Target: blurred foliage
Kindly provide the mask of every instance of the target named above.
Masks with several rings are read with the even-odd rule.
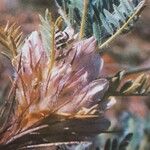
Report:
[[[148,113],[145,118],[141,118],[135,115],[136,114],[127,113],[123,113],[121,117],[120,118],[122,129],[126,129],[125,130],[124,134],[126,134],[126,132],[130,132],[134,133],[133,136],[133,138],[128,148],[128,150],[149,150],[150,148],[149,141],[150,143],[150,114]]]
[[[126,150],[128,145],[129,145],[130,140],[131,141],[133,135],[134,134],[130,133],[128,134],[123,138],[125,139],[122,139],[119,143],[117,139],[113,139],[111,142],[111,139],[109,139],[107,140],[105,145],[104,150]]]

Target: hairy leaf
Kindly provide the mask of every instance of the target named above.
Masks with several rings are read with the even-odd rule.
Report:
[[[89,37],[90,36],[94,35],[97,39],[99,43],[99,47],[100,49],[106,46],[115,38],[120,34],[123,33],[127,32],[131,29],[138,18],[140,12],[144,5],[145,1],[145,0],[140,1],[138,0],[131,0],[133,1],[127,0],[123,0],[125,1],[119,0],[90,0],[89,2],[88,9],[86,10],[88,13],[86,20],[85,29],[85,36]],[[58,4],[60,4],[64,10],[64,15],[62,16],[68,17],[68,19],[64,18],[78,31],[80,30],[81,21],[82,17],[86,18],[83,14],[84,10],[84,6],[83,1],[79,0],[75,1],[71,0],[57,0]],[[61,16],[62,14],[62,9],[61,11]]]
[[[51,36],[51,31],[50,22],[50,18],[48,8],[45,12],[45,17],[42,17],[40,14],[39,17],[41,22],[40,29],[41,34],[43,42],[44,47],[49,55],[50,47],[50,42],[52,37]]]
[[[0,28],[0,43],[8,50],[4,50],[0,52],[5,55],[11,59],[12,58],[16,56],[17,55],[17,51],[21,43],[22,36],[22,32],[20,30],[20,26],[18,27],[17,28],[16,24],[13,24],[9,26],[9,24],[7,24],[5,28],[1,27]]]

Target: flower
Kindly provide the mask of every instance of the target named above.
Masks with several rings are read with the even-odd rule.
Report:
[[[28,127],[32,125],[41,118],[42,118],[52,113],[61,114],[68,114],[74,115],[79,112],[83,108],[90,108],[98,103],[104,95],[108,88],[109,84],[107,80],[102,78],[98,79],[100,76],[101,70],[103,65],[103,61],[99,55],[96,51],[97,44],[94,37],[73,43],[72,47],[64,51],[68,51],[68,55],[60,60],[56,61],[51,71],[49,73],[49,65],[50,61],[48,56],[42,44],[42,41],[37,31],[34,31],[30,36],[25,42],[18,57],[17,56],[18,64],[16,60],[15,68],[19,71],[15,78],[17,85],[16,94],[16,98],[18,102],[18,106],[17,115],[24,113],[24,117],[22,121],[22,128]]]
[[[21,135],[21,136],[33,127],[38,127],[45,119],[50,121],[58,119],[60,123],[64,120],[68,119],[67,123],[61,125],[63,131],[69,128],[71,121],[73,124],[76,120],[78,123],[77,129],[74,129],[71,124],[70,130],[67,131],[70,133],[75,133],[74,130],[77,131],[83,123],[87,123],[87,129],[89,128],[89,121],[91,130],[89,131],[85,128],[86,131],[81,134],[87,134],[91,133],[92,135],[108,128],[110,124],[108,120],[101,116],[99,112],[99,105],[105,105],[105,110],[107,106],[108,101],[103,101],[103,98],[109,86],[107,79],[101,78],[101,72],[103,65],[103,61],[97,52],[97,43],[94,37],[86,39],[80,40],[72,40],[70,45],[58,50],[55,46],[54,61],[52,64],[52,57],[48,55],[48,54],[43,45],[43,42],[40,35],[37,31],[34,31],[26,40],[17,56],[13,59],[12,63],[15,69],[14,82],[13,86],[15,90],[15,101],[16,99],[15,113],[10,121],[10,125],[9,130],[3,134],[2,139],[0,143],[10,143],[14,141]],[[48,130],[56,134],[62,132],[57,129],[52,131],[50,126],[52,123],[48,127],[49,129],[45,129],[46,135]],[[31,140],[35,140],[34,138]]]

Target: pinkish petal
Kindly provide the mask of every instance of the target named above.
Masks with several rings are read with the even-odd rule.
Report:
[[[91,38],[84,40],[80,42],[77,42],[74,46],[72,50],[72,51],[77,53],[73,53],[74,56],[72,62],[72,67],[75,72],[81,69],[84,69],[88,74],[88,80],[91,81],[99,77],[100,72],[103,66],[103,61],[99,55],[97,51],[96,53],[97,45],[97,43],[94,37],[91,37]],[[72,53],[71,53],[69,57],[72,57]]]
[[[105,79],[98,79],[100,80],[96,80],[92,82],[88,85],[86,86],[81,90],[76,92],[76,94],[73,99],[70,99],[70,102],[63,107],[58,110],[59,114],[61,112],[76,112],[82,108],[82,107],[86,107],[87,108],[92,106],[97,103],[98,103],[98,102],[104,95],[106,91],[107,90],[109,85],[107,80]]]
[[[35,66],[41,58],[42,56],[42,59],[45,59],[46,54],[44,48],[40,37],[37,31],[35,31],[29,36],[28,40],[27,38],[22,48],[21,53],[22,51],[22,55],[23,61],[27,64],[29,64]]]

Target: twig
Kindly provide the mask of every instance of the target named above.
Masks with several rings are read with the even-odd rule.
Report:
[[[55,55],[55,24],[52,19],[52,15],[53,14],[49,13],[50,19],[51,27],[50,31],[51,29],[51,34],[50,47],[51,54],[50,55],[50,61],[48,75],[52,69],[53,65],[54,65]],[[57,20],[56,21],[57,23]]]
[[[150,71],[150,67],[145,67],[147,68],[138,68],[131,70],[125,72],[124,76],[129,76],[127,75],[135,74],[143,72],[149,72]]]
[[[145,72],[149,72],[150,71],[150,67],[145,67],[147,68],[138,68],[131,70],[129,70],[125,71],[123,77],[124,77],[134,74]],[[108,80],[113,78],[115,76],[113,75],[110,76],[105,78],[109,79]]]
[[[77,141],[72,141],[70,142],[65,142],[51,143],[40,144],[34,145],[30,145],[25,147],[19,148],[21,149],[28,149],[32,148],[30,149],[37,148],[41,148],[55,146],[66,145],[70,144],[68,145],[73,144],[79,144],[83,143],[81,144],[91,143],[88,141],[79,141],[81,142]]]
[[[150,94],[150,93],[144,94],[139,94],[141,93],[135,94],[125,94],[118,92],[114,92],[112,96],[112,93],[111,96],[120,97],[125,97],[123,96],[127,97],[140,96],[149,96]]]
[[[85,32],[85,29],[87,16],[88,12],[89,0],[84,0],[84,5],[82,18],[81,22],[80,33],[80,39],[82,39],[85,35],[84,36]]]
[[[17,136],[12,137],[9,141],[8,140],[6,144],[8,144],[21,137],[27,134],[29,134],[33,132],[37,131],[41,129],[46,128],[49,126],[47,125],[41,125],[41,126],[31,129],[28,130],[16,135]]]

